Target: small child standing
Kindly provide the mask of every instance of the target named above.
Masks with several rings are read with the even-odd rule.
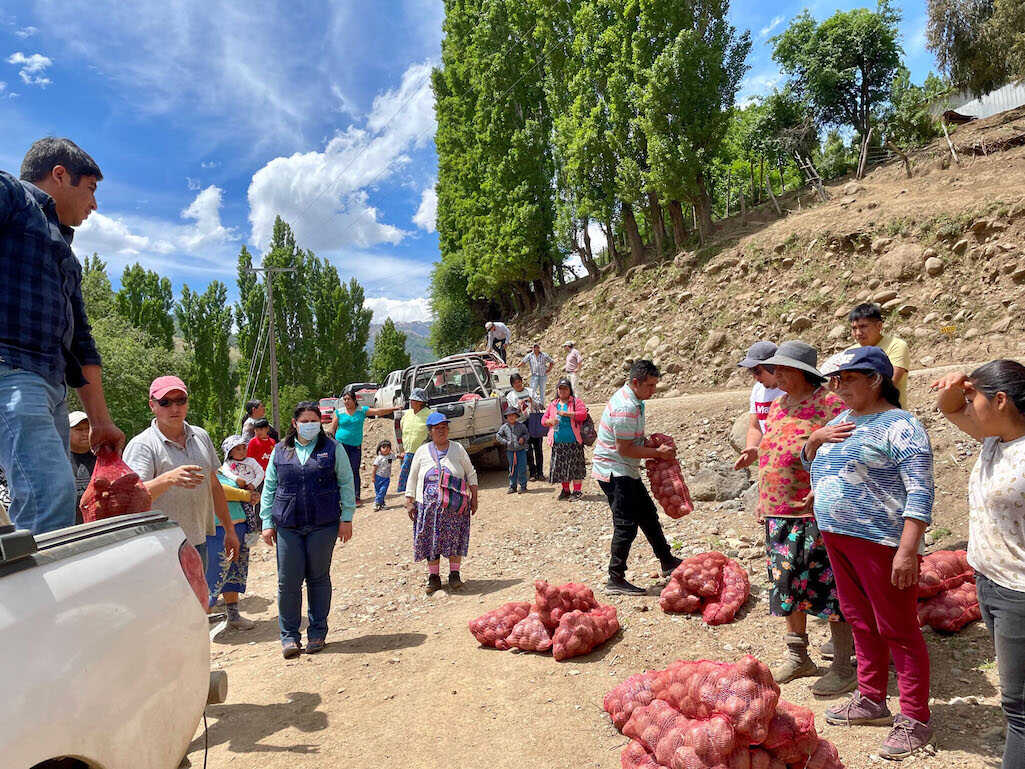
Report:
[[[508,494],[516,493],[517,482],[520,486],[519,493],[524,493],[527,488],[528,475],[527,470],[527,443],[529,436],[527,427],[519,422],[520,410],[508,405],[504,412],[506,421],[499,430],[496,436],[499,443],[506,449],[509,467],[509,485]]]
[[[391,441],[381,440],[377,447],[377,454],[373,462],[374,469],[375,511],[379,511],[385,507],[385,496],[389,488],[393,459]]]
[[[239,488],[251,491],[257,491],[264,481],[265,472],[257,460],[247,455],[248,449],[245,440],[240,436],[231,436],[223,441],[222,448],[225,453],[225,460],[220,469],[220,473],[237,485]]]
[[[260,418],[253,422],[254,437],[249,440],[246,452],[247,456],[256,460],[260,467],[266,470],[276,442],[269,434],[270,426],[267,418]]]

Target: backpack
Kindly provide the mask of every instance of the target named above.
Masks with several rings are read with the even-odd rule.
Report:
[[[438,482],[441,508],[447,513],[458,515],[468,515],[470,511],[470,491],[466,480],[455,476],[448,470],[441,465],[441,460],[436,447],[431,443],[428,450],[435,461],[438,474]]]
[[[597,438],[597,431],[589,411],[580,426],[580,431],[582,444],[588,447],[593,446]]]

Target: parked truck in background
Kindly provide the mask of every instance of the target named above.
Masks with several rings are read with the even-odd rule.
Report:
[[[4,682],[0,705],[0,766],[16,769],[176,769],[186,753],[207,703],[223,701],[227,689],[224,672],[210,673],[210,633],[206,610],[207,590],[201,559],[178,525],[156,512],[115,517],[35,536],[8,525],[0,526],[0,681]]]

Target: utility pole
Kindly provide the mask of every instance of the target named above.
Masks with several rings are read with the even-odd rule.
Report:
[[[270,369],[272,426],[279,430],[279,405],[276,352],[275,317],[273,299],[273,273],[290,273],[297,272],[296,268],[247,268],[248,273],[264,273],[267,306],[268,328],[269,357]]]

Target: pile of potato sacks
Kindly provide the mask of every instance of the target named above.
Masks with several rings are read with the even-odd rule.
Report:
[[[844,769],[834,745],[817,735],[811,710],[779,699],[780,691],[767,666],[749,654],[735,663],[708,661],[676,661],[664,669],[633,675],[605,695],[604,706],[617,729],[632,740],[621,754],[621,769]]]
[[[673,572],[659,599],[661,608],[666,612],[692,613],[701,611],[703,619],[710,625],[731,623],[750,595],[750,582],[744,567],[716,550],[692,556],[684,560]]]
[[[929,554],[923,559],[919,579],[919,606],[918,611],[920,623],[941,631],[951,633],[959,631],[972,622],[982,618],[976,591],[974,571],[967,561],[967,552],[962,551],[939,551]]]
[[[555,659],[560,661],[589,653],[615,635],[620,629],[616,607],[599,604],[590,588],[580,583],[568,583],[555,587],[542,580],[535,584],[535,599],[533,604],[525,602],[509,602],[469,622],[470,632],[482,646],[505,650],[518,649],[523,651],[544,652],[551,650]]]

